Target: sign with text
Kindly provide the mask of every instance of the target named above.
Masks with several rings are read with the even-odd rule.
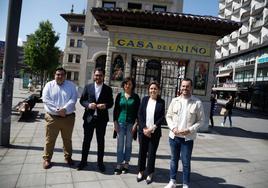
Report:
[[[203,56],[209,56],[211,55],[210,48],[207,46],[198,45],[189,43],[184,43],[173,41],[175,42],[166,42],[141,39],[135,39],[119,38],[115,38],[114,43],[115,46],[118,47],[131,48],[138,49],[153,50],[157,50],[171,52],[177,53],[188,54]]]

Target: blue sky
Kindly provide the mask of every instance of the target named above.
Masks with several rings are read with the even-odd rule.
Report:
[[[59,14],[65,13],[69,13],[73,3],[75,13],[82,13],[83,9],[86,9],[87,0],[41,0],[43,1],[35,0],[23,0],[22,6],[20,27],[19,34],[19,43],[26,40],[26,35],[30,34],[35,32],[39,25],[41,21],[49,20],[53,25],[55,31],[60,34],[60,38],[57,44],[62,51],[64,49],[66,40],[67,22]],[[218,0],[184,0],[183,12],[192,14],[218,16]],[[8,10],[8,0],[0,0],[0,40],[5,40],[6,27]]]

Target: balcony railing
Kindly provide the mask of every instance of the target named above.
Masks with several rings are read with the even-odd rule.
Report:
[[[266,35],[268,34],[264,35],[262,41],[263,39],[263,43],[264,42],[268,41],[268,35]]]
[[[262,19],[258,19],[260,20],[253,21],[251,27],[252,28],[257,28],[262,26],[264,22],[263,21]]]
[[[265,2],[261,3],[257,3],[253,6],[252,10],[252,14],[253,13],[259,9],[262,8],[264,8]]]
[[[240,36],[245,34],[248,33],[248,28],[247,28],[243,27],[245,28],[240,29],[239,34]]]

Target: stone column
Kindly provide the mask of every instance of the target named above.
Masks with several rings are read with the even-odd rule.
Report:
[[[111,69],[112,53],[112,48],[111,50],[112,45],[111,40],[109,37],[108,39],[107,53],[106,62],[105,75],[104,82],[108,85],[110,85]]]
[[[131,69],[132,57],[131,59],[132,55],[133,54],[127,53],[126,59],[125,62],[125,68],[124,77],[129,77],[131,73]]]

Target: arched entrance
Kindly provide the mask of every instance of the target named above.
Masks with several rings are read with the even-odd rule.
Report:
[[[102,55],[100,56],[96,59],[96,63],[95,68],[100,67],[104,69],[105,71],[106,63],[106,55]]]

